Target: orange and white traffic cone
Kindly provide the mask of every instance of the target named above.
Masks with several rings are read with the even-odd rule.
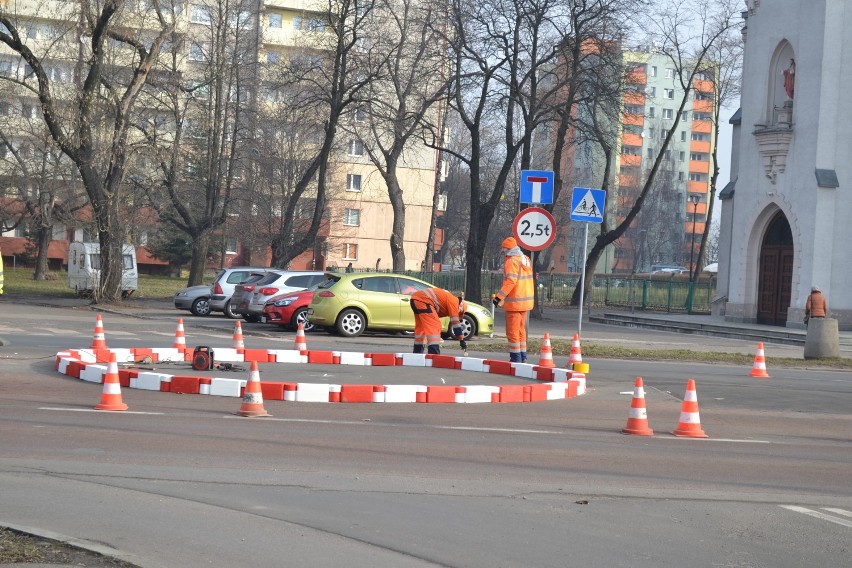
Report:
[[[694,379],[689,379],[677,427],[671,434],[681,437],[708,438],[708,437],[701,428],[697,396]]]
[[[582,363],[582,357],[580,345],[579,334],[575,333],[573,337],[572,344],[568,361],[568,368],[572,367],[576,363]]]
[[[175,334],[175,340],[174,338],[173,348],[181,350],[186,350],[186,343],[184,331],[184,326],[183,319],[179,318]]]
[[[256,361],[251,361],[250,376],[245,388],[244,394],[240,408],[235,414],[244,417],[263,417],[272,416],[264,410],[263,399],[260,384],[258,364]]]
[[[753,367],[750,373],[750,377],[761,378],[770,378],[769,374],[767,373],[764,352],[763,343],[759,341]]]
[[[543,339],[538,366],[548,368],[555,368],[555,364],[554,362],[549,333],[546,332]]]
[[[294,349],[304,353],[308,350],[306,341],[306,337],[303,323],[299,323],[296,336],[294,345]]]
[[[245,348],[242,330],[240,321],[235,321],[233,336],[233,349],[243,349]]]
[[[635,386],[630,409],[626,426],[622,429],[622,433],[627,434],[649,436],[653,435],[653,430],[649,428],[648,423],[644,394],[643,378],[637,377],[635,381]]]
[[[110,358],[104,378],[101,401],[93,408],[98,410],[113,411],[123,411],[129,408],[122,400],[117,364],[116,353],[111,353]]]
[[[93,341],[90,349],[108,349],[105,341],[105,337],[103,323],[101,315],[97,313],[96,325],[94,331]]]

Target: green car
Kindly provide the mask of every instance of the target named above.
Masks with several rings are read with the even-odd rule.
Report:
[[[308,320],[319,327],[346,337],[355,337],[366,331],[381,331],[410,332],[414,330],[414,315],[409,304],[410,295],[418,290],[435,287],[427,282],[408,276],[385,273],[326,273],[327,281],[319,285],[308,308]],[[467,302],[468,308],[464,315],[463,322],[466,338],[479,334],[493,334],[494,322],[489,310],[478,304]],[[443,318],[444,328],[449,336],[449,318]]]

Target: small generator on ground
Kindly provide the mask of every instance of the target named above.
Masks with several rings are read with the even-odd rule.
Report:
[[[192,361],[192,368],[199,371],[204,370],[210,370],[214,368],[214,352],[209,346],[197,346],[193,352]]]

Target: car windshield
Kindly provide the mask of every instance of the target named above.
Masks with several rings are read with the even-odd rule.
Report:
[[[317,289],[326,289],[330,288],[337,283],[340,279],[339,277],[335,278],[334,276],[327,275],[327,280],[321,282],[317,285]]]

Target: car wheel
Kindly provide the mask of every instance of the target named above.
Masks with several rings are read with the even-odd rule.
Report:
[[[252,314],[242,314],[243,319],[247,322],[252,323],[256,323],[260,321],[260,316],[259,316]]]
[[[238,319],[241,315],[234,310],[230,300],[225,303],[223,311],[224,315],[228,318],[233,319]]]
[[[336,324],[336,329],[339,334],[345,337],[355,337],[361,334],[366,329],[366,319],[363,313],[355,309],[345,309],[338,317]]]
[[[190,309],[191,313],[197,316],[208,316],[210,313],[210,309],[209,298],[200,297],[194,300]]]
[[[309,321],[307,312],[309,308],[304,307],[297,310],[292,317],[291,324],[294,329],[298,329],[299,323],[303,324],[305,333],[306,332],[310,331],[315,327],[313,323]]]
[[[478,330],[476,321],[471,315],[465,314],[462,319],[462,325],[464,329],[464,338],[467,339],[471,337],[476,335]]]

